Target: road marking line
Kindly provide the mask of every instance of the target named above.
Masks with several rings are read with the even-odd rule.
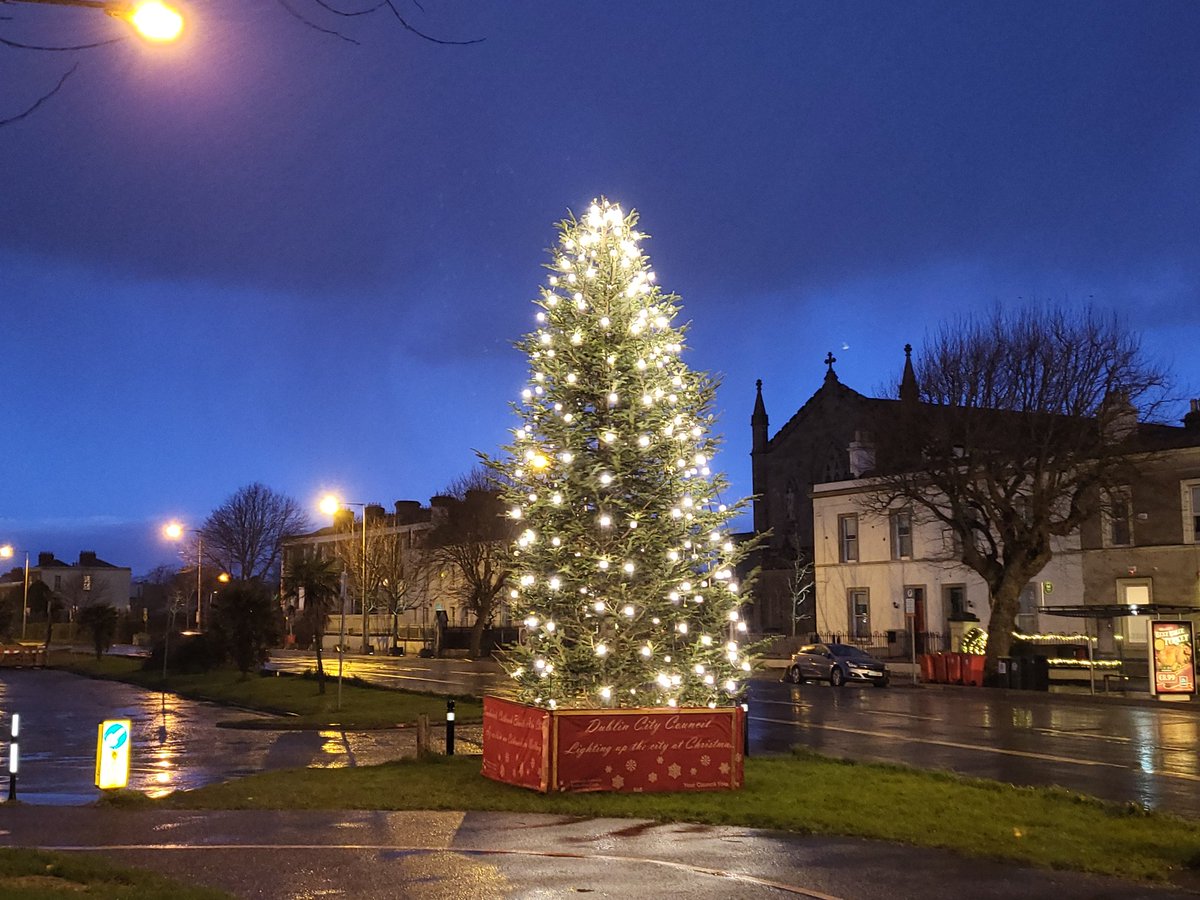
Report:
[[[1147,771],[1143,768],[1116,763],[1068,757],[1002,748],[984,746],[898,734],[878,732],[846,727],[751,716],[751,721],[806,727],[886,739],[998,754],[1038,760],[1084,766],[1107,767],[1184,780],[1200,782],[1200,776],[1183,773],[1160,771]]]
[[[748,874],[660,859],[609,854],[592,854],[572,852],[452,847],[402,846],[383,844],[213,844],[143,843],[139,844],[79,845],[40,845],[38,849],[55,852],[111,852],[211,850],[227,851],[238,850],[267,851],[290,850],[309,851],[332,850],[365,851],[382,851],[398,853],[442,853],[485,856],[529,856],[543,858],[590,860],[628,864],[643,863],[692,873],[696,873],[774,889],[815,900],[842,900],[838,897],[810,889]]]
[[[934,716],[926,716],[872,708],[868,710],[863,710],[861,714],[889,716],[924,721],[943,721],[942,717]],[[813,707],[793,701],[769,700],[753,698],[751,702],[755,705],[765,705],[769,704],[789,706],[793,708],[805,709]]]

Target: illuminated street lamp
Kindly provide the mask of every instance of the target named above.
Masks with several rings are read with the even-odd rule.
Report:
[[[48,5],[80,7],[100,10],[109,15],[129,22],[138,34],[146,40],[155,43],[167,43],[177,40],[182,33],[185,22],[180,12],[161,0],[137,0],[133,2],[121,2],[117,0],[6,0],[6,2],[18,2]]]
[[[320,501],[319,508],[326,515],[333,516],[344,506],[359,506],[362,510],[362,571],[361,592],[363,608],[363,646],[365,651],[368,643],[369,623],[369,615],[367,603],[367,556],[365,503],[344,501],[332,494],[327,494]],[[341,688],[344,658],[345,632],[345,599],[344,591],[341,600],[341,623],[338,649],[339,657],[337,709],[340,709],[341,697]]]
[[[196,631],[202,631],[202,616],[201,612],[203,599],[202,588],[202,533],[194,528],[189,531],[197,536],[197,576],[196,580],[197,588]],[[177,521],[172,521],[163,527],[163,533],[166,538],[173,541],[181,540],[187,529]]]
[[[24,589],[22,611],[22,640],[26,639],[26,634],[28,607],[29,575],[29,556],[28,551],[24,551]],[[14,555],[14,548],[10,545],[0,546],[0,559],[11,559]]]

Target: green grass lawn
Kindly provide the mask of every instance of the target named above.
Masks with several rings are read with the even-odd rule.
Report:
[[[55,853],[33,850],[1,848],[0,853],[0,896],[14,900],[45,900],[82,895],[103,900],[120,900],[160,898],[164,900],[225,900],[232,895],[213,889],[187,885],[151,872],[119,866],[95,855]]]
[[[748,759],[745,788],[741,791],[709,793],[610,794],[600,793],[543,795],[483,779],[478,758],[440,758],[423,762],[408,760],[375,767],[278,771],[171,795],[159,802],[131,796],[115,803],[160,803],[174,809],[339,809],[492,810],[551,813],[587,817],[637,817],[657,820],[747,826],[810,834],[856,836],[943,848],[977,857],[1148,880],[1163,880],[1200,862],[1200,823],[1110,803],[1056,789],[1018,788],[998,783],[894,766],[852,763],[805,754],[792,757]]]
[[[234,669],[220,669],[208,673],[189,675],[168,675],[167,690],[187,698],[207,700],[238,707],[291,715],[282,725],[288,727],[339,726],[349,728],[377,728],[414,723],[419,714],[426,713],[434,724],[444,720],[447,698],[374,687],[350,678],[343,682],[341,710],[337,709],[337,679],[327,679],[326,692],[321,695],[315,678],[284,675],[265,677],[253,673],[246,677]],[[144,671],[142,660],[119,657],[96,657],[77,654],[52,654],[50,662],[52,667],[91,677],[108,678],[134,684],[152,690],[159,690],[163,684],[161,671]],[[457,721],[481,720],[483,708],[477,699],[456,698]]]

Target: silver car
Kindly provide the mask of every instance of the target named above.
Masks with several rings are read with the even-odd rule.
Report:
[[[836,687],[852,682],[870,683],[878,687],[887,687],[890,681],[890,674],[885,663],[877,660],[856,646],[837,643],[822,643],[803,646],[792,658],[786,673],[788,681],[795,684],[808,680],[824,680]]]

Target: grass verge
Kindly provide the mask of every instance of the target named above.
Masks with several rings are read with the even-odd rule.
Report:
[[[190,699],[206,700],[237,707],[290,715],[280,726],[290,728],[342,727],[347,728],[383,728],[415,722],[419,714],[429,714],[431,723],[443,721],[447,697],[379,688],[354,679],[344,679],[341,708],[337,709],[336,679],[327,679],[326,692],[320,695],[315,677],[284,675],[265,677],[253,673],[246,677],[234,669],[224,668],[201,674],[171,674],[166,682],[168,691]],[[51,654],[51,667],[90,677],[118,680],[151,690],[159,690],[163,684],[161,672],[142,670],[143,660],[107,656],[97,661],[93,655]],[[482,707],[477,699],[456,698],[458,721],[469,721],[482,719]]]
[[[90,898],[130,900],[128,898],[159,898],[175,900],[224,900],[232,895],[213,889],[185,884],[148,871],[119,866],[95,855],[54,853],[34,850],[1,848],[0,853],[0,896],[14,900],[40,900],[83,894]]]
[[[805,753],[792,757],[747,759],[745,789],[730,793],[588,794],[542,795],[489,781],[479,774],[479,758],[408,760],[373,767],[277,771],[169,796],[160,801],[131,798],[118,802],[192,809],[270,809],[479,810],[561,814],[584,817],[633,817],[663,821],[745,826],[809,834],[849,836],[894,841],[1016,863],[1162,882],[1197,863],[1200,823],[1110,803],[1058,789],[1019,788],[994,782],[894,766],[839,761]]]

